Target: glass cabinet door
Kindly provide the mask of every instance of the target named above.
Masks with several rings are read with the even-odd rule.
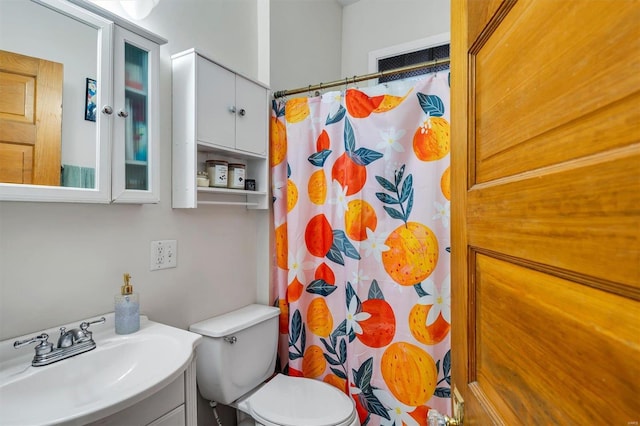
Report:
[[[157,144],[158,108],[157,94],[159,89],[157,83],[159,46],[122,28],[116,27],[114,71],[114,88],[115,120],[113,141],[114,145],[113,202],[158,202],[158,148]]]
[[[125,42],[125,88],[125,108],[127,112],[124,137],[125,151],[125,189],[148,190],[149,186],[148,173],[149,169],[148,160],[148,93],[149,87],[148,76],[148,52],[138,47]]]

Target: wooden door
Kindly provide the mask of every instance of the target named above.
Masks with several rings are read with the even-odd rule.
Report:
[[[56,186],[60,185],[62,114],[63,64],[0,50],[0,182],[45,185]]]
[[[640,2],[632,0],[453,0],[452,5],[452,317],[453,384],[465,399],[465,425],[637,425],[640,420]]]

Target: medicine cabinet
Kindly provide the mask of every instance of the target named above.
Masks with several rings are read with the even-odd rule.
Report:
[[[3,102],[0,112],[0,125],[3,129],[3,140],[0,144],[0,200],[99,203],[123,202],[130,203],[159,202],[158,93],[159,47],[165,40],[85,0],[30,0],[12,2],[0,1],[0,67],[3,71],[1,84],[15,95],[10,102]],[[46,71],[54,66],[60,69],[58,82],[53,83]],[[55,173],[45,180],[40,178],[43,163]],[[40,64],[27,72],[18,68],[27,63]],[[43,89],[53,84],[62,88],[59,94]],[[136,73],[138,87],[132,87],[131,73]],[[58,145],[42,144],[56,139]]]
[[[269,181],[268,150],[269,88],[264,85],[241,75],[211,59],[195,48],[172,56],[173,99],[173,173],[172,204],[173,208],[193,208],[207,204],[242,205],[250,209],[268,209],[268,185]],[[205,170],[205,161],[215,159],[246,165],[245,174],[247,179],[255,181],[255,190],[197,186],[197,173]]]

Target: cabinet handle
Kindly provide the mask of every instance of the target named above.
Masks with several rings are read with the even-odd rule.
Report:
[[[235,114],[236,112],[236,107],[234,106],[230,106],[229,109],[230,112]]]
[[[103,107],[102,112],[107,115],[111,115],[113,112],[113,108],[107,105]]]
[[[246,110],[244,109],[240,109],[239,114],[239,115],[244,116],[246,115]]]
[[[125,118],[128,117],[129,113],[126,111],[121,110],[118,112],[118,116],[121,117]]]

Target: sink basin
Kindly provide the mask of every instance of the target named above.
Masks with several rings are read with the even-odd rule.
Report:
[[[43,367],[31,367],[31,360],[34,353],[33,346],[17,350],[12,347],[14,341],[22,338],[0,341],[0,425],[17,425],[83,424],[117,412],[138,402],[163,388],[183,373],[193,358],[195,348],[201,339],[200,335],[151,321],[143,315],[139,332],[127,335],[115,335],[113,324],[113,314],[107,314],[105,324],[91,326],[97,347],[93,350]],[[55,342],[58,328],[45,331],[51,336],[49,340]],[[79,321],[66,327],[78,327]]]

